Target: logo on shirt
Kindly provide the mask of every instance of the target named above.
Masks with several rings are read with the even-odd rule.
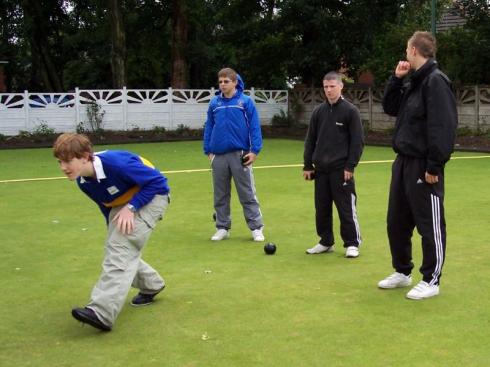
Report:
[[[119,189],[115,186],[110,186],[112,187],[108,187],[107,190],[111,195],[114,195],[118,193],[119,191]]]
[[[242,107],[243,107],[244,104],[242,100],[239,100],[238,103],[239,106]]]
[[[419,184],[423,184],[423,180],[420,178],[419,178],[416,183]]]
[[[338,126],[342,126],[345,124],[338,122],[336,122],[336,125]]]

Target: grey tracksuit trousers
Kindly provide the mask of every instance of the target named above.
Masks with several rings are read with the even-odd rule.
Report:
[[[250,230],[254,230],[263,227],[262,216],[259,203],[256,194],[252,166],[243,166],[241,160],[242,151],[236,151],[228,153],[215,155],[211,163],[212,169],[214,192],[214,206],[216,214],[216,227],[219,229],[231,229],[231,223],[230,205],[231,191],[231,178],[233,178],[235,185],[247,224]]]
[[[105,254],[102,266],[102,272],[98,281],[94,287],[87,307],[95,311],[100,320],[108,326],[112,326],[123,306],[131,286],[139,289],[141,293],[152,294],[162,289],[165,284],[163,279],[155,269],[141,259],[141,254],[157,222],[161,220],[169,202],[167,195],[156,195],[152,201],[135,213],[135,229],[130,235],[124,235],[116,229],[116,224],[112,220],[123,206],[112,208],[109,219],[108,234],[105,245]]]

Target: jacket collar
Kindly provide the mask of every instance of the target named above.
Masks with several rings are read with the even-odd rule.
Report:
[[[106,179],[106,177],[101,160],[101,159],[95,154],[94,155],[93,165],[97,181],[100,182],[101,179]],[[82,184],[86,182],[87,181],[82,175],[80,178],[80,183]]]
[[[242,92],[237,89],[233,95],[234,96],[229,97],[225,97],[223,93],[220,91],[218,91],[218,97],[223,100],[228,101],[229,101],[238,96],[241,94],[241,93]]]
[[[428,75],[434,70],[438,68],[438,64],[437,63],[433,58],[429,58],[424,65],[417,70],[413,73],[410,79],[413,84],[415,85],[420,83]]]
[[[331,106],[336,106],[343,102],[344,98],[342,95],[341,95],[337,101],[335,103],[331,104],[328,100],[329,99],[326,99],[326,103]]]

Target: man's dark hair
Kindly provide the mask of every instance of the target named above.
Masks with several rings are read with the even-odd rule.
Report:
[[[334,71],[330,71],[324,76],[323,80],[335,80],[340,83],[342,83],[342,75],[339,73]]]

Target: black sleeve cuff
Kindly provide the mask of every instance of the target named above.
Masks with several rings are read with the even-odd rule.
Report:
[[[426,172],[432,175],[438,175],[442,172],[443,168],[444,165],[433,162],[428,162],[427,165]]]

